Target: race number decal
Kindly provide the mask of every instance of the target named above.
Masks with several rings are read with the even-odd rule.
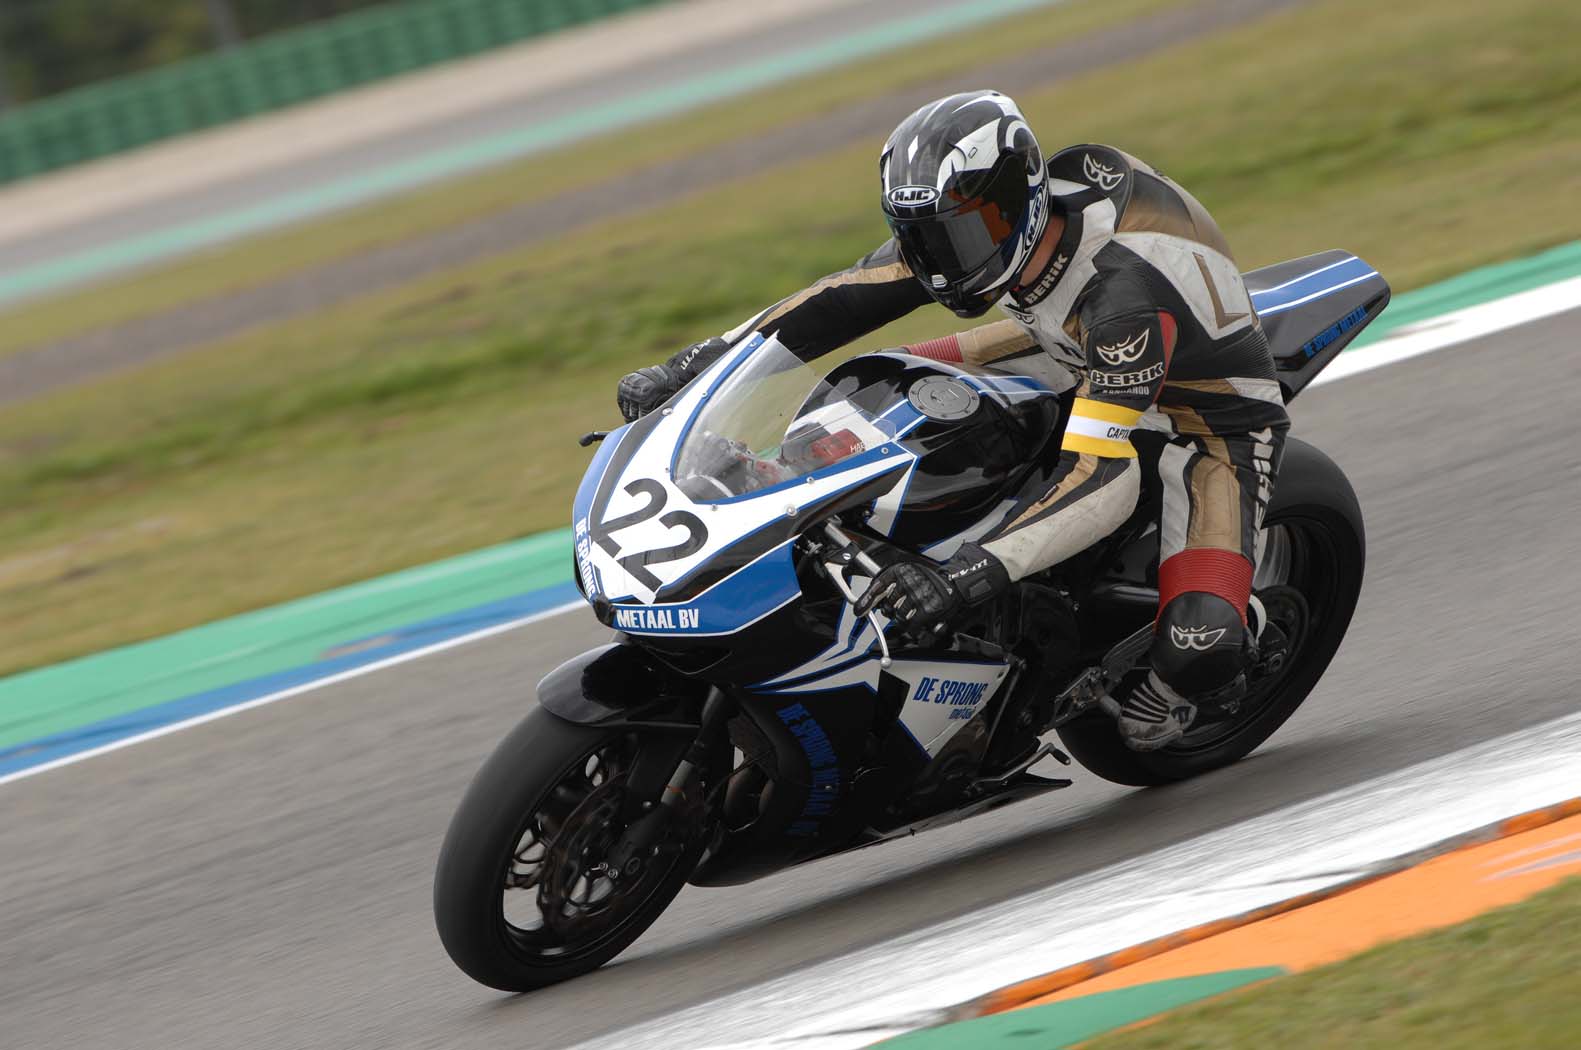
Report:
[[[636,510],[593,525],[591,529],[593,541],[644,587],[657,594],[663,582],[648,569],[649,565],[681,560],[701,549],[707,543],[708,531],[702,520],[690,512],[677,510],[661,514],[668,498],[668,490],[655,479],[637,479],[626,485],[623,490],[636,497],[648,499],[646,505]],[[661,526],[669,530],[680,528],[686,530],[686,538],[673,545],[622,554],[622,547],[613,534],[656,518]]]

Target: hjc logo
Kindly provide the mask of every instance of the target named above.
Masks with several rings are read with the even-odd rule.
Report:
[[[914,208],[921,207],[934,203],[939,198],[939,191],[934,187],[919,185],[908,185],[895,188],[890,191],[888,196],[891,203],[898,207]]]

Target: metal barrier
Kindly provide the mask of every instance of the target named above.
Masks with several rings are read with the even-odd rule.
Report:
[[[346,89],[665,0],[406,0],[261,38],[238,47],[75,90],[23,106],[0,117],[0,184],[313,99]]]

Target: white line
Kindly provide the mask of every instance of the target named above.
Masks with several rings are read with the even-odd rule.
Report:
[[[108,743],[99,747],[65,756],[39,765],[0,776],[0,786],[97,756],[263,706],[419,659],[585,607],[584,601],[578,600],[510,621],[301,684],[283,690]]]
[[[1358,261],[1358,257],[1352,255],[1345,259],[1340,260],[1304,274],[1275,286],[1259,289],[1250,293],[1253,298],[1283,289],[1311,277],[1339,266],[1345,265],[1351,262]]]
[[[1309,384],[1314,387],[1432,352],[1581,306],[1581,278],[1575,278],[1423,321],[1406,328],[1365,349],[1344,352]],[[453,648],[540,620],[584,608],[584,602],[576,601],[521,619],[304,684],[289,690],[170,725],[0,777],[0,785],[65,766],[239,712],[281,700]]]
[[[1323,297],[1377,275],[1376,271],[1369,272],[1294,300],[1263,309],[1256,310],[1260,318],[1279,313],[1315,299]]]
[[[1581,795],[1581,717],[1579,713],[1456,752],[1050,886],[592,1041],[581,1047],[664,1048],[679,1046],[747,1050],[852,1050],[930,1023],[948,1007],[1014,983],[1190,927],[1338,885],[1432,846],[1521,813]]]

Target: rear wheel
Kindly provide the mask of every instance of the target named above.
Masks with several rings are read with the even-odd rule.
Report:
[[[696,865],[704,846],[702,794],[707,786],[695,782],[674,818],[636,854],[629,851],[628,828],[647,811],[628,798],[627,783],[648,748],[674,754],[673,741],[644,738],[626,729],[576,725],[538,707],[504,739],[469,786],[442,845],[434,883],[435,918],[441,940],[454,962],[478,982],[505,991],[525,991],[562,981],[597,968],[628,946],[662,913]]]
[[[1062,743],[1085,768],[1110,781],[1133,786],[1153,786],[1183,780],[1238,761],[1264,742],[1296,711],[1319,681],[1343,640],[1361,590],[1366,545],[1359,506],[1351,486],[1337,466],[1313,446],[1291,439],[1287,448],[1273,502],[1265,521],[1265,548],[1253,585],[1270,616],[1260,661],[1249,674],[1247,696],[1214,717],[1204,717],[1175,744],[1154,752],[1134,752],[1122,742],[1113,719],[1095,710],[1058,729]]]

